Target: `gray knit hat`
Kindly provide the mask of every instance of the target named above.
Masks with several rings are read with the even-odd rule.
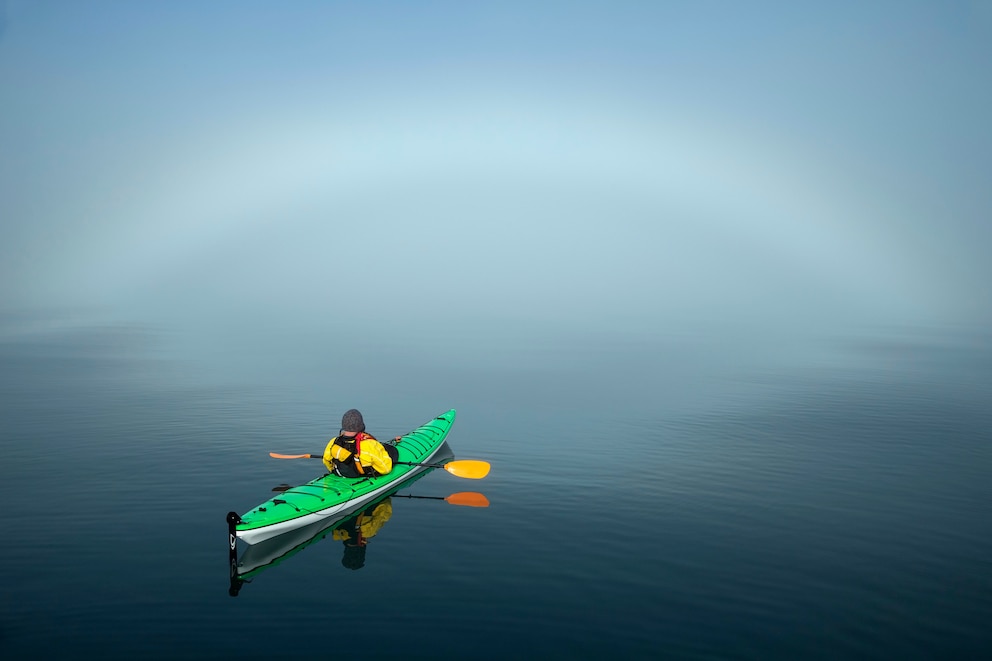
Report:
[[[362,415],[357,409],[349,409],[343,416],[341,426],[342,430],[348,432],[361,432],[365,431],[365,426]]]

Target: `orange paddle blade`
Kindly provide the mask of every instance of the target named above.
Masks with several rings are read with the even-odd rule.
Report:
[[[316,458],[321,458],[316,455],[307,454],[293,455],[281,454],[273,452],[269,452],[270,457],[280,459],[293,459]]]
[[[481,493],[475,492],[458,492],[450,495],[443,499],[450,504],[475,507],[488,507],[490,503],[488,499]]]
[[[490,464],[484,461],[472,460],[458,460],[447,463],[442,466],[444,470],[458,477],[473,479],[481,479],[488,475],[490,468]]]

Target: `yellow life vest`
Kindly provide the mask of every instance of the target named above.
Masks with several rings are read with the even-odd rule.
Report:
[[[335,462],[346,463],[352,461],[359,474],[380,475],[389,473],[392,469],[392,460],[382,444],[369,434],[362,432],[352,438],[344,437],[336,437],[330,440],[323,455],[323,462],[330,472],[334,472]],[[357,455],[345,445],[358,449]]]

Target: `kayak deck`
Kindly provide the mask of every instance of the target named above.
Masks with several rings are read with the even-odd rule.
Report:
[[[307,483],[284,491],[237,518],[232,533],[248,544],[255,544],[292,530],[324,520],[373,500],[406,479],[430,469],[423,466],[414,466],[397,463],[388,474],[376,477],[346,478],[333,474],[326,474]],[[436,457],[455,420],[455,410],[451,409],[406,434],[397,442],[398,462],[427,463]]]

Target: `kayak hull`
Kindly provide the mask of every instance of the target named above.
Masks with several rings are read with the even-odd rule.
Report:
[[[400,484],[426,471],[431,470],[431,466],[413,466],[397,463],[389,474],[370,478],[345,478],[331,474],[326,474],[307,483],[287,490],[228,522],[233,526],[232,548],[236,537],[251,546],[300,528],[334,520],[343,516],[386,494]],[[398,462],[421,464],[450,461],[452,454],[440,452],[455,418],[455,410],[450,410],[403,436],[396,445],[399,456]]]

